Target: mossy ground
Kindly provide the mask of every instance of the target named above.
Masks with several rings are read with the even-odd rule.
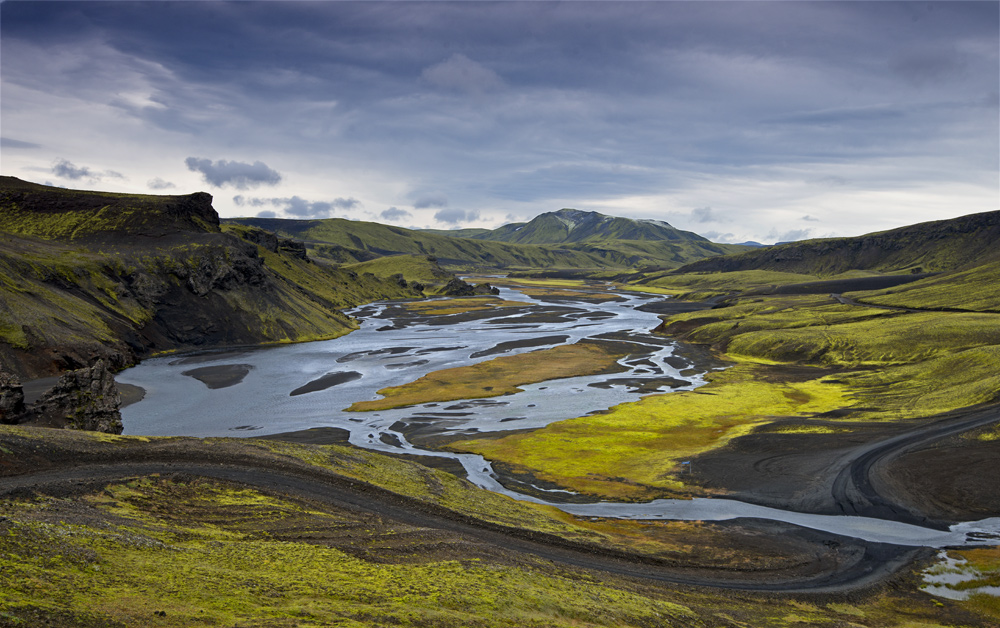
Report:
[[[989,312],[901,311],[841,304],[825,294],[800,296],[756,296],[735,300],[726,307],[674,315],[666,319],[661,331],[689,341],[710,344],[738,365],[726,371],[709,376],[710,384],[694,391],[651,396],[613,408],[606,413],[558,422],[531,433],[453,442],[451,448],[478,453],[572,490],[613,499],[643,499],[663,495],[699,494],[699,487],[687,485],[684,462],[780,418],[807,419],[839,410],[847,430],[851,421],[912,419],[997,400],[1000,387],[1000,315]],[[804,365],[791,380],[781,365]]]
[[[420,302],[412,302],[404,304],[405,308],[418,315],[433,316],[440,316],[454,314],[459,314],[478,311],[488,311],[496,308],[523,307],[529,305],[527,302],[511,301],[490,296],[476,296],[474,297],[460,297],[445,299],[438,299]]]
[[[503,356],[471,365],[435,371],[407,384],[378,390],[383,399],[356,402],[349,407],[349,411],[372,411],[433,402],[493,397],[520,392],[518,386],[555,379],[597,374],[616,367],[617,360],[628,353],[609,345],[588,343],[561,346],[508,356]]]
[[[768,381],[768,367],[761,365],[745,364],[710,375],[710,384],[692,391],[648,396],[637,402],[618,405],[603,413],[555,423],[536,431],[495,438],[459,441],[449,445],[453,449],[479,453],[492,460],[498,460],[529,469],[538,477],[582,493],[618,500],[642,500],[654,497],[699,494],[701,490],[686,484],[684,463],[700,453],[723,446],[730,440],[779,417],[808,417],[843,406],[847,400],[845,386],[817,378],[798,382]]]
[[[5,499],[0,505],[0,626],[383,626],[712,626],[858,626],[877,628],[986,625],[955,603],[935,600],[916,591],[917,579],[863,597],[806,599],[645,584],[566,569],[440,531],[411,526],[291,496],[201,477],[152,475],[54,494],[39,491]],[[259,457],[261,464],[286,464],[291,460],[313,460],[357,478],[367,477],[434,501],[440,500],[517,524],[548,520],[547,530],[577,531],[577,538],[601,539],[658,555],[691,556],[690,545],[726,564],[725,539],[704,524],[582,521],[484,492],[448,474],[370,452],[332,446],[312,446],[227,439],[131,438],[2,426],[3,466],[9,472],[43,449],[49,459],[157,454],[235,453]],[[495,505],[506,501],[507,515]]]

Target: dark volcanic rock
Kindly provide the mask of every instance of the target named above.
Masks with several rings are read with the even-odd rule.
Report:
[[[25,410],[23,389],[19,381],[13,375],[0,371],[0,423],[10,424],[17,423],[22,419]]]
[[[120,434],[123,429],[120,412],[121,399],[112,374],[104,360],[98,360],[93,366],[68,372],[61,375],[57,384],[28,409],[28,418],[23,422],[41,426],[97,431],[116,434]]]
[[[473,286],[458,278],[454,278],[445,285],[442,295],[451,296],[472,296],[475,294]]]
[[[280,252],[284,253],[296,258],[303,260],[307,260],[307,250],[305,244],[299,241],[289,239],[279,238],[278,241],[278,248]]]
[[[474,286],[458,278],[454,278],[445,285],[443,293],[446,296],[455,296],[460,297],[480,295],[495,295],[499,294],[499,289],[494,287],[487,283],[478,284]]]
[[[474,294],[481,295],[499,295],[500,292],[498,288],[494,287],[487,283],[481,283],[474,286],[473,290]]]

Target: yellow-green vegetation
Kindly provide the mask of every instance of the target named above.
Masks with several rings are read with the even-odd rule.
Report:
[[[70,611],[81,617],[117,621],[129,626],[235,625],[262,626],[480,625],[485,626],[688,625],[697,619],[693,611],[660,595],[648,596],[563,575],[539,565],[533,568],[484,562],[420,556],[418,542],[411,564],[375,562],[358,556],[355,547],[334,547],[273,537],[271,527],[281,530],[293,520],[300,533],[332,536],[345,531],[370,538],[368,542],[392,544],[394,535],[413,534],[414,530],[374,530],[378,522],[358,520],[357,516],[202,481],[188,483],[146,479],[112,486],[89,500],[92,520],[102,515],[115,523],[111,526],[64,523],[55,519],[68,505],[55,498],[5,504],[0,559],[0,614],[15,625],[31,625],[29,617]],[[15,622],[22,612],[28,621]]]
[[[822,296],[791,296],[745,299],[730,307],[672,316],[661,329],[692,341],[712,344],[732,358],[773,363],[801,362],[837,368],[836,380],[849,387],[851,402],[844,407],[857,407],[850,419],[885,419],[918,418],[997,399],[1000,388],[1000,314],[967,312],[904,312],[838,304]]]
[[[298,221],[275,219],[240,218],[226,220],[230,224],[236,223],[254,226],[308,242],[318,248],[324,245],[335,247],[339,260],[360,262],[371,259],[373,255],[432,255],[448,268],[594,268],[624,265],[615,261],[609,262],[596,255],[563,247],[513,244],[450,237],[425,231],[411,230],[374,223],[341,219]]]
[[[697,493],[698,489],[685,485],[680,463],[701,453],[724,446],[730,440],[780,417],[797,417],[807,422],[776,433],[830,433],[841,430],[824,425],[810,427],[807,420],[815,414],[844,409],[846,421],[919,418],[1000,399],[1000,315],[990,312],[909,312],[841,304],[827,296],[748,296],[722,308],[679,314],[667,318],[659,331],[690,341],[709,344],[739,365],[709,377],[711,384],[695,391],[652,396],[612,408],[608,413],[557,422],[534,432],[451,443],[453,449],[475,452],[571,490],[611,498],[644,499],[660,495]],[[803,381],[801,373],[791,380],[777,368],[783,364],[811,365],[815,375]]]
[[[841,407],[848,402],[845,386],[818,378],[792,383],[766,381],[767,366],[744,364],[709,376],[710,384],[692,391],[648,396],[637,402],[621,404],[604,413],[555,423],[536,431],[493,439],[487,438],[461,441],[450,444],[453,449],[478,453],[488,458],[528,469],[538,477],[579,492],[616,499],[643,500],[656,497],[692,494],[700,491],[684,484],[684,462],[698,454],[724,445],[733,438],[750,432],[754,427],[781,417],[807,417]]]
[[[518,307],[531,305],[525,302],[507,300],[489,296],[476,296],[474,297],[461,297],[411,302],[403,304],[405,308],[418,314],[432,316],[456,314],[478,311],[484,311],[497,308]]]
[[[492,397],[520,392],[518,386],[555,379],[597,374],[615,367],[618,359],[628,353],[608,345],[587,343],[560,346],[516,355],[504,356],[471,365],[432,372],[411,383],[379,390],[382,399],[356,402],[349,407],[349,411],[370,411],[433,402]]]
[[[953,596],[967,597],[963,604],[985,617],[1000,622],[1000,598],[995,594],[1000,588],[1000,546],[988,547],[951,550],[940,553],[945,562],[936,564],[924,572],[925,582],[950,591]]]
[[[46,355],[113,356],[113,364],[128,365],[147,343],[151,351],[167,350],[188,344],[304,341],[340,336],[356,325],[337,310],[384,298],[411,298],[419,294],[393,280],[335,269],[237,240],[246,236],[247,227],[226,227],[227,234],[205,221],[215,216],[207,197],[149,197],[138,219],[118,204],[123,197],[27,185],[35,197],[8,188],[6,177],[0,194],[0,298],[0,365],[22,377],[48,376],[58,363]],[[94,213],[92,204],[111,203],[110,217]],[[142,235],[148,229],[166,230],[170,238],[149,238]],[[64,202],[53,209],[46,203],[53,195]],[[120,224],[111,218],[127,214],[133,217]],[[100,239],[78,238],[99,233]],[[185,203],[197,205],[188,214]],[[64,218],[73,229],[61,227]]]
[[[634,279],[627,284],[626,288],[642,291],[659,290],[664,293],[678,295],[680,299],[699,300],[730,293],[773,288],[777,286],[820,280],[816,275],[763,270],[746,270],[727,272],[684,273],[658,272],[648,274],[639,279]],[[854,273],[837,278],[854,277]]]
[[[370,273],[378,277],[389,278],[399,275],[409,282],[416,282],[421,283],[428,287],[444,285],[453,278],[453,274],[442,269],[434,258],[424,255],[393,255],[355,264],[346,264],[342,268],[353,271],[359,274]]]
[[[265,627],[377,625],[507,627],[679,626],[695,628],[725,624],[781,628],[797,624],[891,628],[967,625],[972,616],[959,613],[960,603],[942,602],[897,585],[854,601],[800,601],[773,594],[758,596],[701,588],[644,585],[521,557],[444,532],[415,527],[321,503],[204,478],[154,475],[114,482],[69,496],[49,497],[44,490],[0,501],[0,624],[12,626],[228,626]],[[365,480],[497,522],[673,558],[702,554],[752,571],[757,566],[724,545],[711,527],[695,522],[581,521],[567,515],[482,491],[446,473],[371,452],[336,446],[311,446],[235,439],[135,438],[0,426],[0,460],[9,465],[20,450],[42,447],[73,456],[144,451],[157,457],[174,453],[251,456],[263,466],[313,462],[338,474]]]
[[[847,294],[859,302],[898,307],[920,309],[950,309],[1000,312],[1000,261],[994,261],[970,269],[932,277],[898,287],[880,291],[851,292]]]

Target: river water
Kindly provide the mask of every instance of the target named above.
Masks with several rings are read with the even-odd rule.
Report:
[[[675,343],[647,332],[660,323],[657,315],[640,308],[661,297],[632,293],[601,293],[598,299],[533,297],[511,288],[501,288],[501,298],[526,304],[481,312],[419,317],[392,303],[373,304],[349,312],[362,320],[360,329],[334,340],[289,345],[198,353],[150,359],[117,375],[116,381],[144,388],[146,397],[122,410],[126,435],[236,436],[267,435],[319,427],[347,429],[351,444],[379,451],[451,458],[461,462],[471,482],[483,488],[525,501],[548,503],[574,515],[641,519],[720,520],[747,517],[775,520],[870,541],[930,547],[993,543],[1000,539],[1000,518],[960,524],[945,531],[871,518],[794,513],[725,499],[659,500],[642,504],[548,502],[501,485],[488,461],[479,456],[423,449],[412,444],[406,434],[464,434],[543,427],[551,422],[579,417],[655,392],[692,389],[704,383],[705,367],[680,354]],[[619,360],[622,373],[555,380],[521,387],[524,392],[495,398],[441,403],[374,412],[345,412],[353,402],[380,398],[376,390],[408,382],[430,372],[585,339],[630,342],[634,352]]]

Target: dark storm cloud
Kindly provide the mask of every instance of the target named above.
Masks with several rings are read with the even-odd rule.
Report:
[[[478,220],[480,216],[478,212],[451,208],[453,209],[444,209],[435,213],[434,218],[437,221],[450,224],[456,224]]]
[[[395,207],[391,207],[381,212],[380,217],[383,219],[391,221],[398,221],[403,219],[413,217],[410,212]]]
[[[242,190],[263,185],[277,185],[282,179],[281,174],[270,168],[264,163],[257,161],[251,164],[243,162],[220,160],[214,162],[208,159],[189,157],[184,161],[190,171],[199,172],[203,175],[203,179],[212,186],[221,187],[227,184],[231,184],[238,189]]]
[[[354,198],[346,198],[338,197],[331,201],[309,201],[298,196],[269,198],[247,198],[241,195],[233,196],[234,204],[241,207],[246,206],[254,207],[271,206],[282,210],[285,214],[300,218],[329,218],[335,209],[344,210],[354,210],[360,208],[361,202]],[[268,210],[261,213],[270,213],[273,218],[276,214],[272,211]],[[264,217],[259,212],[258,216]]]
[[[34,118],[12,127],[14,102],[42,109],[73,99],[122,118],[121,136],[166,137],[169,145],[198,146],[199,154],[295,155],[313,171],[294,174],[313,189],[327,172],[356,168],[371,174],[369,189],[351,188],[358,197],[378,206],[411,202],[414,208],[497,207],[529,217],[553,204],[684,194],[689,187],[723,191],[725,181],[751,177],[776,183],[808,180],[811,195],[887,190],[938,181],[997,188],[997,26],[1000,16],[996,2],[594,2],[203,2],[175,3],[123,2],[1,3],[4,132],[54,147],[61,138],[37,133]],[[266,207],[294,215],[321,215],[341,208],[296,198],[279,174],[266,165],[190,158],[188,164],[214,186],[282,185],[271,193],[288,201]],[[692,192],[674,203],[675,212],[703,206],[730,207],[729,199]],[[416,194],[384,197],[380,180],[402,182]],[[102,157],[56,148],[81,162],[98,163]],[[761,209],[790,199],[779,194],[758,200]],[[805,195],[792,217],[814,211]],[[78,128],[96,128],[81,118]]]

